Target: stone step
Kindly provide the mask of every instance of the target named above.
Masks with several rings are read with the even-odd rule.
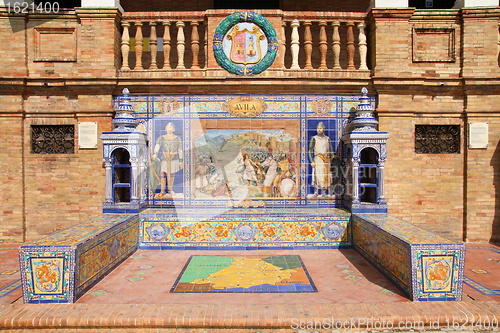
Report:
[[[371,303],[359,304],[277,304],[267,305],[245,304],[218,304],[55,304],[33,305],[4,305],[0,307],[0,330],[5,329],[15,331],[26,329],[37,329],[46,332],[90,331],[97,332],[167,332],[177,330],[189,332],[231,331],[274,332],[281,330],[297,332],[303,329],[309,332],[331,330],[332,321],[335,329],[350,331],[378,331],[441,330],[447,331],[466,330],[482,331],[492,329],[498,330],[500,315],[500,302],[469,301],[454,302]]]

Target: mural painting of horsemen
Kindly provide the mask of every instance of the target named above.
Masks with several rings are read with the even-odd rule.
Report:
[[[332,145],[331,140],[325,133],[325,126],[323,122],[319,122],[317,126],[317,134],[311,138],[308,151],[312,169],[312,185],[314,189],[314,193],[307,196],[313,198],[320,196],[329,197],[333,195],[333,190],[340,179],[338,170],[341,164],[340,158],[335,154]]]
[[[160,180],[160,192],[155,195],[155,198],[162,198],[167,196],[166,188],[168,191],[168,196],[173,197],[175,194],[173,188],[176,172],[180,171],[183,167],[183,157],[182,142],[179,136],[174,134],[175,128],[172,122],[169,122],[165,128],[166,134],[159,137],[155,145],[152,157],[153,162],[157,162],[160,161],[160,175],[154,175]]]

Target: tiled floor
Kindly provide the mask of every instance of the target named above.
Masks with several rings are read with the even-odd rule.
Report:
[[[21,285],[19,268],[18,245],[0,245],[0,304],[10,304],[23,297],[22,296]]]
[[[337,250],[243,251],[212,251],[208,252],[194,251],[161,251],[139,250],[131,257],[77,301],[83,303],[148,303],[152,304],[171,303],[187,303],[236,304],[244,302],[250,304],[283,304],[292,302],[307,303],[345,303],[396,302],[407,301],[406,297],[375,269],[371,266],[353,250]],[[190,255],[299,255],[310,275],[318,291],[317,293],[268,293],[196,294],[188,293],[182,294],[169,292],[182,270]],[[356,292],[363,289],[363,293]]]
[[[316,320],[333,320],[342,327],[354,319],[365,321],[364,326],[357,322],[359,330],[366,330],[370,324],[389,322],[403,327],[393,327],[400,332],[414,329],[407,324],[423,323],[419,330],[453,329],[454,324],[466,324],[462,327],[470,331],[483,330],[477,324],[478,319],[498,324],[500,316],[500,248],[489,244],[472,244],[467,246],[465,269],[466,280],[474,287],[464,284],[463,302],[411,302],[353,250],[250,251],[138,251],[93,288],[75,304],[22,305],[21,288],[11,284],[19,280],[17,251],[15,246],[0,246],[0,325],[0,329],[37,329],[41,332],[65,332],[74,329],[84,332],[93,328],[92,332],[105,330],[111,332],[174,332],[180,327],[189,332],[267,332],[288,331],[298,323],[305,325]],[[190,255],[299,255],[308,271],[318,291],[305,293],[169,293]]]
[[[466,257],[464,275],[464,295],[476,300],[490,301],[492,300],[500,302],[500,247],[495,246],[488,244],[472,244],[466,246]]]
[[[353,250],[230,251],[161,251],[139,250],[77,301],[78,303],[123,304],[155,304],[178,303],[195,304],[199,303],[218,304],[285,304],[290,302],[307,304],[330,303],[374,303],[405,302],[409,301],[398,289]],[[298,255],[302,260],[318,292],[296,293],[246,293],[216,294],[170,293],[171,288],[191,255]],[[463,300],[500,301],[500,247],[489,244],[468,244],[467,248],[464,274],[465,278]],[[0,245],[0,304],[22,303],[17,245]]]

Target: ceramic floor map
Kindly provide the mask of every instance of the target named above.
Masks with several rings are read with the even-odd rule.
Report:
[[[191,256],[170,292],[197,293],[215,292],[222,293],[257,293],[318,292],[299,256],[293,255],[277,255],[273,256]]]

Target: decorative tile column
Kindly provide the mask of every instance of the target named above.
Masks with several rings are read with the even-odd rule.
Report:
[[[384,170],[387,153],[386,143],[389,136],[387,132],[381,132],[377,130],[378,121],[373,116],[374,107],[370,103],[367,89],[363,87],[359,105],[356,110],[356,116],[352,122],[346,126],[346,133],[341,139],[343,147],[343,163],[346,168],[345,191],[343,200],[343,204],[354,213],[387,213],[387,204],[385,200],[384,185]]]
[[[129,91],[126,87],[123,91],[123,97],[119,104],[115,109],[116,113],[114,120],[112,122],[114,128],[112,132],[104,132],[100,137],[103,142],[103,159],[106,170],[106,200],[103,205],[103,213],[136,213],[146,206],[145,186],[144,186],[147,155],[147,138],[146,134],[135,130],[139,122],[135,119],[133,107],[130,103]],[[117,158],[119,153],[123,155],[121,158]],[[120,181],[121,176],[124,180]]]

